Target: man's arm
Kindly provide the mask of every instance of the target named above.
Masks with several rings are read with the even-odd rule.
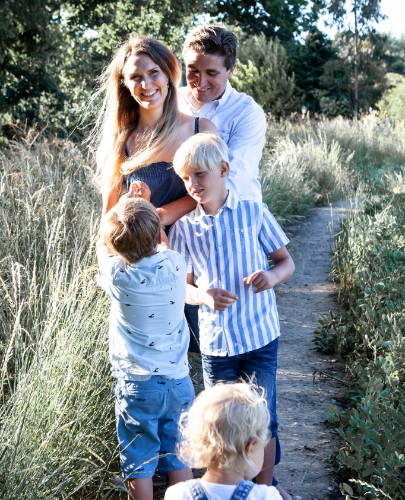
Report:
[[[230,171],[227,181],[227,186],[233,190],[237,195],[243,199],[244,192],[251,186],[253,179],[257,179],[259,172],[259,164],[262,154],[266,129],[266,119],[263,111],[250,106],[242,120],[237,124],[232,132],[228,143]]]

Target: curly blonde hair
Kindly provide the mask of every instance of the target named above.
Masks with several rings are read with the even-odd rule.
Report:
[[[190,409],[180,417],[180,430],[181,438],[178,448],[178,454],[181,460],[191,466],[196,468],[211,467],[236,470],[242,474],[248,465],[253,465],[246,453],[246,446],[250,440],[255,439],[265,446],[269,441],[269,427],[270,417],[264,397],[252,383],[244,382],[229,384],[220,383],[200,394]]]

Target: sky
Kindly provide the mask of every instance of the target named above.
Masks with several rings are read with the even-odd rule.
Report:
[[[405,0],[381,0],[381,12],[387,16],[387,19],[374,25],[378,32],[390,32],[395,38],[400,38],[403,33],[405,36]],[[325,26],[322,20],[321,20],[318,25],[320,29],[326,33],[332,38],[338,29],[335,27],[330,28]],[[349,22],[354,26],[354,19],[353,15],[350,15]]]

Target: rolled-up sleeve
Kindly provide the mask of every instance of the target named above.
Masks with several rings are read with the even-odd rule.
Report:
[[[235,128],[231,131],[228,143],[230,166],[230,172],[227,181],[227,187],[235,192],[237,196],[243,199],[244,192],[249,189],[254,179],[258,179],[259,169],[259,164],[262,154],[266,129],[266,120],[264,112],[258,107],[249,106],[243,113],[243,118],[235,124]]]

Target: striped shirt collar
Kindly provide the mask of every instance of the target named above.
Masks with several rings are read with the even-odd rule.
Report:
[[[225,90],[221,97],[210,102],[205,104],[200,109],[200,110],[204,108],[206,106],[214,106],[218,108],[225,104],[231,94],[233,90],[233,89],[228,80],[226,84]],[[184,93],[184,97],[187,102],[197,111],[197,109],[192,99],[190,99],[191,92],[188,87],[186,87],[186,91]]]
[[[236,194],[235,194],[230,190],[228,190],[228,195],[225,202],[221,208],[219,209],[219,213],[222,213],[221,212],[225,207],[231,209],[229,210],[233,210],[237,209],[239,201],[240,201]],[[206,214],[203,207],[199,202],[195,210],[196,214],[195,221],[197,221],[209,215]]]

